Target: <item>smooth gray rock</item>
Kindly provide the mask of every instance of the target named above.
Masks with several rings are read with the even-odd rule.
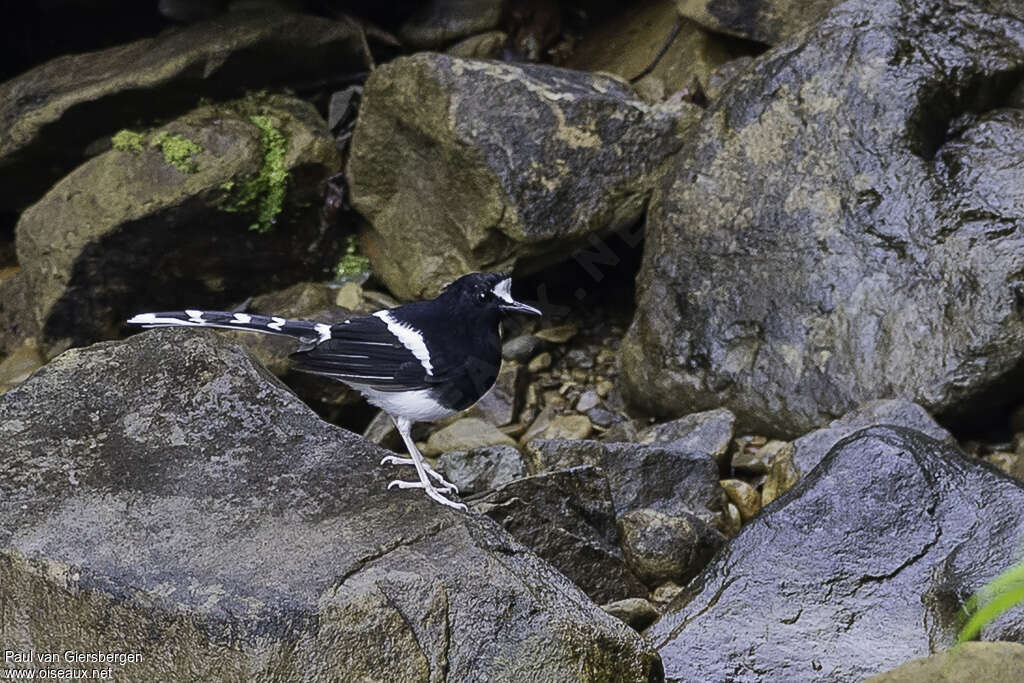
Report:
[[[868,399],[904,397],[939,415],[955,417],[1020,397],[1022,386],[1014,374],[1024,357],[1024,322],[1020,314],[1024,247],[1024,110],[1001,107],[1024,71],[1024,4],[1010,0],[965,4],[957,0],[851,0],[834,8],[822,22],[756,59],[707,110],[652,197],[647,222],[636,317],[621,347],[623,391],[635,405],[667,417],[721,405],[736,413],[738,429],[790,438],[824,425]]]
[[[1024,486],[994,469],[918,432],[896,427],[872,427],[841,440],[818,467],[748,524],[690,584],[646,635],[662,655],[668,680],[793,681],[857,681],[952,644],[959,627],[959,608],[970,595],[1013,563],[1024,524]],[[983,631],[984,639],[1015,639],[1024,631],[1024,613],[1011,609]]]
[[[438,459],[437,469],[451,482],[458,486],[461,496],[484,492],[510,482],[527,474],[525,462],[522,455],[516,447],[505,445],[493,445],[465,451],[452,451],[442,454]]]
[[[825,428],[806,434],[793,442],[793,463],[800,474],[805,475],[821,462],[833,447],[844,438],[864,428],[879,425],[893,425],[917,431],[948,445],[957,445],[955,437],[935,422],[925,409],[918,405],[904,400],[893,399],[868,402],[831,423]]]
[[[728,409],[715,409],[689,415],[662,423],[653,425],[641,431],[638,438],[641,443],[671,443],[676,448],[687,451],[708,453],[719,465],[720,469],[727,469],[729,449],[732,442],[735,417]]]
[[[367,251],[376,272],[394,293],[407,299],[431,295],[466,271],[514,269],[522,274],[563,260],[583,248],[593,248],[592,240],[631,226],[640,216],[661,163],[676,151],[698,108],[692,105],[652,107],[640,100],[628,84],[612,77],[547,66],[519,65],[425,53],[393,60],[375,69],[366,83],[347,170],[353,205],[368,220]]]
[[[628,597],[647,596],[647,589],[627,566],[620,551],[615,512],[606,478],[597,467],[576,467],[569,469],[542,473],[505,484],[472,502],[473,509],[497,521],[518,540],[567,576],[596,602],[601,603]]]
[[[300,80],[309,81],[365,70],[373,63],[358,25],[350,20],[335,21],[308,15],[281,13],[269,20],[265,13],[232,13],[158,36],[89,53],[61,56],[0,84],[0,172],[5,190],[0,195],[0,208],[21,208],[37,200],[53,183],[84,161],[83,150],[97,139],[109,137],[120,129],[172,119],[194,108],[202,98],[226,99]]]
[[[340,168],[340,155],[321,118],[310,104],[284,95],[203,106],[141,137],[138,148],[112,149],[89,160],[60,181],[41,200],[23,212],[16,228],[18,258],[26,284],[27,298],[42,347],[49,353],[121,335],[127,317],[142,311],[221,306],[330,271],[342,250],[341,234],[322,230],[318,205],[322,181]],[[277,169],[289,173],[274,229],[264,234],[250,229],[261,209],[244,201],[246,189],[267,165],[266,132],[256,123],[263,120],[284,139]],[[176,167],[154,143],[162,133],[193,144],[200,150]]]
[[[718,469],[713,459],[706,453],[674,448],[672,444],[607,443],[587,440],[539,439],[527,443],[526,456],[531,471],[537,473],[582,465],[593,465],[601,468],[608,478],[616,512],[620,515],[641,508],[649,508],[668,515],[691,514],[713,525],[723,510],[723,494],[718,482]]]
[[[438,506],[418,491],[386,491],[390,473],[376,464],[388,452],[321,420],[239,346],[205,331],[171,329],[146,332],[121,343],[106,343],[64,353],[26,382],[0,397],[0,604],[4,605],[0,639],[9,650],[139,652],[142,662],[121,668],[118,679],[137,681],[254,680],[499,680],[646,681],[660,678],[657,657],[635,632],[606,614],[561,575],[488,520]]]

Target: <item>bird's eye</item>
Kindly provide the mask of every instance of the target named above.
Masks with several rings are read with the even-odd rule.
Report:
[[[486,301],[488,297],[488,293],[485,289],[485,291],[481,291],[478,295],[478,299],[481,303],[482,302]]]

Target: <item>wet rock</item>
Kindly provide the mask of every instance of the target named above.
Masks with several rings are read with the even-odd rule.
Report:
[[[526,363],[540,350],[543,344],[542,340],[532,335],[521,335],[511,339],[503,344],[502,349],[502,354],[504,359],[521,363]]]
[[[735,416],[727,409],[716,409],[688,415],[678,419],[654,425],[641,431],[638,438],[641,443],[670,443],[682,450],[708,453],[722,469],[728,467],[728,454],[733,435]]]
[[[611,77],[550,67],[461,59],[439,54],[420,54],[391,61],[374,70],[366,84],[347,171],[354,207],[369,220],[368,253],[375,271],[397,295],[410,299],[433,293],[462,273],[475,270],[531,271],[564,259],[597,238],[632,224],[640,215],[657,169],[681,144],[680,136],[692,119],[674,110],[664,112],[639,100],[628,85]],[[440,174],[438,168],[454,169]]]
[[[729,499],[737,508],[744,523],[753,518],[761,508],[761,496],[755,488],[746,482],[736,479],[727,479],[719,481]]]
[[[58,57],[0,85],[0,160],[0,172],[4,179],[4,192],[0,194],[0,208],[20,208],[38,199],[52,184],[84,161],[83,150],[96,139],[108,138],[121,129],[178,117],[197,105],[201,97],[224,99],[292,82],[299,78],[309,81],[366,70],[371,62],[358,27],[353,23],[297,14],[278,14],[271,23],[263,13],[227,14],[177,31],[96,52]]]
[[[674,0],[679,13],[712,31],[731,35],[773,45],[802,29],[815,23],[825,16],[832,7],[838,4],[840,0],[760,0],[756,2],[722,2],[718,0]]]
[[[538,555],[550,562],[598,603],[629,597],[646,596],[647,590],[627,567],[619,550],[614,507],[612,503],[607,481],[599,469],[591,467],[578,467],[569,469],[544,473],[505,484],[474,503],[473,509],[497,521],[516,538]]]
[[[341,249],[339,237],[321,232],[318,208],[311,203],[320,196],[320,181],[339,169],[340,155],[313,106],[291,98],[275,96],[239,101],[231,105],[203,106],[155,131],[135,138],[138,145],[108,151],[90,160],[59,182],[44,198],[23,213],[17,227],[17,250],[42,348],[49,352],[118,336],[127,317],[139,311],[200,307],[215,308],[329,270]],[[268,164],[289,173],[274,231],[263,233],[249,229],[262,218],[272,220],[261,189],[254,204],[243,202],[250,188],[262,188],[258,181]],[[175,139],[192,152],[175,158],[154,144],[166,139]],[[280,136],[272,161],[266,147],[269,129]]]
[[[691,514],[712,525],[722,511],[722,493],[718,481],[718,469],[712,458],[704,453],[675,448],[674,444],[603,443],[596,441],[555,439],[530,441],[527,446],[526,455],[530,471],[536,473],[589,464],[602,468],[608,478],[617,513],[621,515],[635,509],[648,508],[669,515],[679,516]]]
[[[707,83],[710,74],[720,65],[731,58],[723,42],[692,21],[681,18],[671,3],[655,1],[623,5],[621,10],[614,13],[582,37],[565,66],[575,69],[613,73],[627,80],[635,78],[641,74],[655,61],[673,30],[678,31],[667,49],[650,72],[649,78],[657,79],[664,93],[670,94],[688,87],[697,79],[701,83]],[[677,30],[676,21],[682,23]]]
[[[623,621],[636,631],[643,631],[658,618],[658,612],[651,602],[643,598],[626,598],[600,606],[605,612]]]
[[[526,464],[519,450],[512,446],[496,445],[477,448],[467,451],[452,451],[444,453],[438,460],[437,469],[451,482],[459,488],[460,495],[464,496],[490,490],[526,475]]]
[[[814,431],[794,441],[793,465],[801,475],[805,475],[813,469],[840,440],[864,428],[877,425],[896,425],[921,432],[932,438],[950,445],[955,445],[956,440],[949,432],[937,424],[924,408],[916,404],[902,400],[880,400],[866,403],[829,424],[827,428]]]
[[[449,425],[431,434],[425,446],[422,451],[424,455],[433,456],[452,451],[466,451],[478,448],[496,445],[515,446],[515,442],[493,425],[479,418],[466,417],[457,420]]]
[[[462,38],[495,28],[501,19],[503,0],[431,0],[418,4],[415,10],[398,29],[398,38],[412,49],[437,48]]]
[[[649,509],[639,509],[628,512],[619,519],[619,529],[622,547],[627,564],[636,576],[649,585],[657,585],[669,580],[684,584],[704,567],[724,541],[723,535],[693,515],[679,514],[671,516]]]
[[[922,681],[932,681],[946,683],[972,683],[986,681],[1011,681],[1024,679],[1024,644],[1012,642],[967,642],[960,646],[906,663],[890,671],[867,679],[864,683],[918,683]]]
[[[799,481],[801,474],[794,464],[794,454],[795,450],[791,442],[787,448],[783,448],[776,454],[762,488],[762,504],[766,506]]]
[[[542,669],[560,680],[648,680],[657,674],[657,658],[635,632],[603,612],[570,582],[488,520],[439,507],[417,491],[386,491],[387,473],[375,465],[386,452],[319,419],[238,346],[206,332],[176,329],[147,332],[122,343],[107,343],[61,355],[24,384],[0,396],[0,601],[8,607],[0,627],[0,640],[9,649],[139,652],[142,662],[124,666],[122,675],[135,680],[181,681],[260,678],[305,679],[313,666],[318,676],[341,680],[526,680]],[[188,662],[187,667],[167,669],[168,661]]]
[[[1005,549],[1015,547],[1024,524],[1024,485],[918,432],[896,427],[871,427],[842,440],[813,472],[744,528],[689,585],[667,614],[646,633],[661,653],[668,679],[759,681],[817,680],[856,681],[951,644],[959,627],[958,609],[970,595],[1014,561]],[[1008,611],[983,632],[986,639],[1008,638],[1024,629],[1024,615]]]
[[[935,413],[956,417],[1019,397],[1021,384],[1013,376],[1024,354],[1024,322],[1018,314],[1017,287],[1024,249],[1024,170],[1017,162],[1024,153],[1024,110],[999,108],[1024,69],[1024,27],[1019,3],[997,2],[967,13],[954,0],[855,0],[843,3],[813,27],[756,59],[706,112],[653,196],[647,216],[644,262],[638,277],[638,312],[622,346],[623,388],[630,400],[650,412],[668,417],[701,407],[726,406],[744,430],[789,438],[823,425],[868,399],[901,396]]]

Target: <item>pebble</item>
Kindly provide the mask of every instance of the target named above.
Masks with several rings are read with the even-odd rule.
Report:
[[[504,359],[524,363],[530,360],[540,349],[544,342],[537,337],[532,335],[522,335],[513,338],[506,342],[502,347],[502,355]]]
[[[504,445],[515,446],[515,440],[503,433],[496,426],[477,418],[467,417],[459,420],[431,434],[423,449],[423,455],[434,456],[451,451],[468,451],[478,448],[494,445]]]
[[[594,360],[584,349],[570,349],[566,355],[566,361],[570,368],[591,369],[594,365]]]
[[[548,352],[542,352],[530,360],[528,366],[528,370],[535,373],[550,368],[552,361],[552,355]]]
[[[25,381],[34,372],[43,365],[45,361],[36,346],[35,341],[31,339],[12,351],[10,355],[0,363],[0,392],[8,389]]]
[[[540,434],[540,438],[551,439],[586,439],[590,434],[593,428],[592,424],[589,418],[583,415],[562,415],[553,418]]]
[[[744,481],[736,479],[727,479],[719,481],[730,500],[738,509],[743,522],[748,522],[761,508],[761,495],[757,490]]]
[[[781,450],[777,453],[770,470],[765,480],[762,490],[762,506],[767,505],[798,482],[801,476],[794,462],[794,448],[790,448]]]
[[[535,336],[545,341],[556,343],[563,343],[567,342],[577,334],[578,328],[572,324],[564,325],[540,330],[535,333]]]
[[[634,630],[641,631],[646,628],[658,618],[658,613],[654,605],[649,601],[643,598],[627,598],[602,605],[601,609],[610,615],[622,620]]]
[[[580,397],[576,403],[575,408],[578,412],[585,413],[593,408],[597,407],[600,403],[600,398],[595,390],[586,390]]]
[[[350,281],[341,286],[335,297],[335,304],[350,311],[358,310],[364,302],[364,296],[362,286],[356,282]]]
[[[672,581],[668,581],[656,587],[651,596],[651,601],[658,605],[665,606],[672,602],[678,595],[684,591],[684,588]]]
[[[732,468],[738,473],[750,475],[758,475],[767,473],[779,452],[785,449],[792,449],[792,444],[786,441],[776,440],[770,440],[760,447],[754,448],[748,447],[738,451],[732,458]]]
[[[607,398],[608,396],[614,388],[614,383],[608,380],[602,380],[597,383],[595,387],[596,394],[602,398]]]

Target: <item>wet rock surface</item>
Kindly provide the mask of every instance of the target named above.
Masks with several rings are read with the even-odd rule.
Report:
[[[1016,294],[1022,255],[1020,157],[1024,150],[1020,110],[1003,108],[1003,98],[1019,80],[1024,60],[1024,21],[1018,5],[997,2],[964,12],[959,2],[845,2],[793,43],[765,53],[729,85],[692,133],[650,203],[643,265],[638,280],[638,313],[623,345],[622,360],[627,394],[639,407],[664,416],[717,405],[730,408],[743,428],[791,437],[822,425],[868,399],[903,396],[940,415],[968,415],[977,401],[1013,401],[1024,338]]]
[[[833,6],[839,4],[838,0],[757,0],[750,2],[736,2],[732,0],[674,0],[680,14],[694,21],[710,30],[773,45],[804,28],[812,25],[824,17]]]
[[[138,144],[108,151],[90,160],[60,181],[44,198],[23,213],[17,227],[18,257],[34,324],[38,327],[40,345],[52,351],[118,336],[126,318],[140,311],[199,307],[236,300],[326,271],[339,258],[341,238],[323,233],[317,208],[310,203],[319,196],[321,182],[340,167],[340,158],[321,118],[309,104],[291,98],[275,96],[202,107],[156,131],[134,138]],[[284,149],[277,162],[289,178],[270,232],[249,229],[260,221],[261,207],[242,204],[247,184],[259,178],[267,162],[266,130],[277,131]],[[186,147],[181,157],[170,156],[158,143],[169,138]]]
[[[957,612],[964,599],[1007,566],[1024,522],[1024,486],[920,433],[897,427],[872,427],[842,440],[813,472],[749,524],[686,589],[646,634],[662,655],[668,680],[734,680],[738,681],[807,680],[855,681],[951,644],[958,628]],[[1024,628],[1021,614],[1010,611],[985,629],[986,639],[1018,638]]]
[[[658,659],[633,630],[600,610],[564,578],[489,521],[440,508],[416,492],[387,492],[385,472],[376,466],[384,451],[319,419],[238,346],[203,331],[162,330],[63,354],[28,382],[0,396],[0,428],[5,446],[0,465],[0,598],[7,607],[0,637],[8,649],[35,650],[121,651],[142,653],[141,664],[127,664],[122,672],[128,680],[190,680],[213,677],[304,679],[313,665],[320,680],[356,677],[411,680],[522,680],[540,675],[566,680],[657,680]]]
[[[432,294],[464,272],[474,270],[534,270],[566,258],[593,238],[632,224],[640,216],[659,165],[680,147],[687,117],[677,109],[656,110],[640,100],[627,83],[605,76],[545,66],[520,66],[432,54],[398,59],[376,70],[367,82],[347,170],[354,205],[370,224],[368,253],[376,272],[396,294],[409,299]]]

